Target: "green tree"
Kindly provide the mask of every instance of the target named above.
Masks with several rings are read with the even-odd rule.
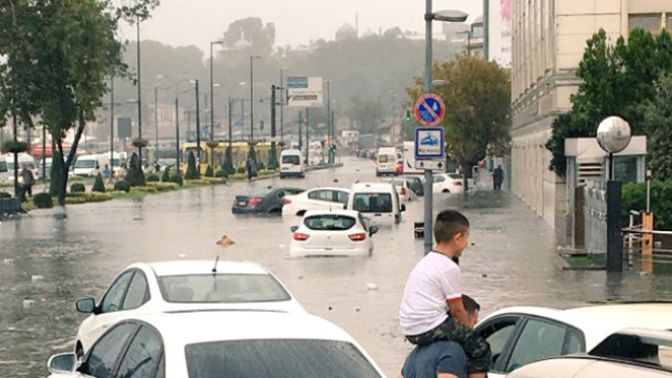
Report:
[[[588,137],[595,137],[598,124],[605,118],[617,114],[629,122],[635,135],[644,133],[643,121],[645,116],[645,109],[640,105],[655,95],[655,87],[650,84],[657,80],[661,73],[669,72],[672,66],[672,42],[669,34],[665,31],[655,38],[649,33],[641,29],[635,29],[630,32],[627,43],[621,36],[615,44],[611,44],[605,31],[601,29],[589,39],[582,59],[577,70],[576,74],[582,81],[576,94],[572,96],[572,111],[555,119],[552,126],[552,135],[545,147],[554,154],[549,168],[561,177],[566,175],[566,160],[564,148],[565,138]]]
[[[672,74],[664,74],[658,81],[655,86],[655,94],[653,100],[648,101],[642,105],[641,109],[644,116],[642,124],[648,137],[649,155],[648,164],[652,171],[654,178],[661,180],[672,180]]]
[[[445,128],[445,134],[448,154],[459,163],[465,173],[470,172],[472,166],[485,157],[487,145],[491,143],[501,147],[509,141],[510,121],[510,73],[493,62],[488,62],[480,58],[463,56],[456,60],[433,64],[433,78],[447,80],[450,84],[444,87],[435,88],[434,92],[441,96],[446,106],[446,116],[441,125]],[[422,80],[417,78],[416,86],[406,89],[413,103],[423,93]],[[467,175],[465,174],[464,184],[466,189]]]
[[[185,179],[190,180],[199,179],[200,177],[200,173],[197,167],[196,160],[195,156],[193,152],[190,152],[188,158],[188,163],[187,170],[185,175]]]
[[[158,0],[137,0],[120,8],[113,6],[112,0],[70,0],[66,1],[50,0],[16,0],[2,6],[0,14],[0,56],[6,57],[6,63],[0,64],[0,113],[0,120],[5,120],[7,113],[16,114],[27,127],[34,127],[33,119],[39,119],[48,128],[57,147],[62,164],[53,163],[62,168],[63,176],[58,189],[59,204],[65,205],[68,171],[75,158],[79,142],[87,121],[95,120],[95,111],[101,104],[101,98],[107,90],[106,75],[112,72],[125,73],[125,68],[120,59],[121,43],[115,39],[118,21],[123,18],[144,19],[149,16],[149,10],[158,4]],[[66,158],[63,148],[63,140],[70,129],[74,129],[74,140]]]
[[[101,173],[97,173],[94,184],[92,188],[93,193],[94,192],[98,192],[103,193],[106,191],[103,178]]]
[[[275,40],[275,27],[273,23],[263,24],[261,18],[249,17],[250,18],[240,19],[235,21],[230,24],[223,37],[224,43],[229,50],[239,49],[242,45],[240,44],[246,42],[250,53],[266,56],[272,52]]]
[[[233,166],[233,162],[232,151],[231,147],[227,146],[225,150],[225,156],[224,163],[222,167],[222,168],[226,173],[227,176],[232,174],[236,172],[235,171]]]
[[[134,152],[131,157],[128,171],[125,179],[132,187],[137,186],[143,186],[146,182],[145,178],[138,155]]]

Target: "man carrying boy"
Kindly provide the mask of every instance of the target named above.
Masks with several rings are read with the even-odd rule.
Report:
[[[460,267],[452,260],[459,257],[469,244],[469,223],[466,217],[457,211],[445,210],[438,214],[434,229],[436,248],[421,259],[411,272],[404,291],[400,307],[400,324],[407,338],[411,343],[422,346],[441,340],[455,341],[461,345],[469,360],[470,378],[484,377],[491,366],[491,354],[489,344],[473,332],[463,303],[460,282]]]

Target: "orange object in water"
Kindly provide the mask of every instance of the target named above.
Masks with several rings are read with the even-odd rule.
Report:
[[[653,238],[653,234],[642,234],[642,255],[648,257],[652,256]],[[648,231],[653,231],[654,221],[654,217],[653,212],[642,212],[642,229]]]

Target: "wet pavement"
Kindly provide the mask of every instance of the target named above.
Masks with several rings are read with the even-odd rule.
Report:
[[[401,225],[382,229],[376,236],[373,258],[288,258],[290,227],[298,224],[299,218],[233,216],[230,209],[235,195],[252,193],[268,185],[283,185],[307,188],[318,186],[350,186],[355,180],[376,181],[373,161],[343,157],[344,168],[311,172],[305,180],[271,180],[178,191],[132,200],[121,200],[68,207],[66,220],[57,216],[58,210],[35,211],[18,219],[6,220],[0,226],[0,377],[44,377],[48,355],[70,349],[78,323],[83,317],[74,311],[74,300],[89,295],[98,297],[121,269],[134,262],[176,259],[213,259],[218,252],[223,259],[258,262],[270,269],[286,284],[308,311],[335,322],[356,338],[390,377],[395,377],[410,347],[404,340],[398,325],[398,306],[407,274],[422,255],[422,241],[413,238],[413,221],[422,221],[422,200],[410,203]],[[564,308],[595,302],[672,299],[672,275],[655,275],[629,272],[610,280],[602,271],[562,271],[560,267],[553,231],[536,215],[508,192],[484,191],[473,192],[467,199],[445,195],[435,199],[435,210],[454,208],[462,210],[472,222],[471,237],[473,244],[462,257],[463,289],[481,302],[483,315],[509,305],[540,305]],[[225,233],[237,243],[224,250],[214,243]]]

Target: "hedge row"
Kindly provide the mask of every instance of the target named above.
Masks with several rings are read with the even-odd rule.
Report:
[[[653,180],[651,186],[651,209],[654,214],[654,226],[656,230],[672,230],[672,181],[657,181]],[[646,209],[646,183],[627,183],[622,186],[621,200],[622,198],[622,208],[621,212],[622,218],[622,224],[628,225],[629,211],[634,210],[641,211]]]

